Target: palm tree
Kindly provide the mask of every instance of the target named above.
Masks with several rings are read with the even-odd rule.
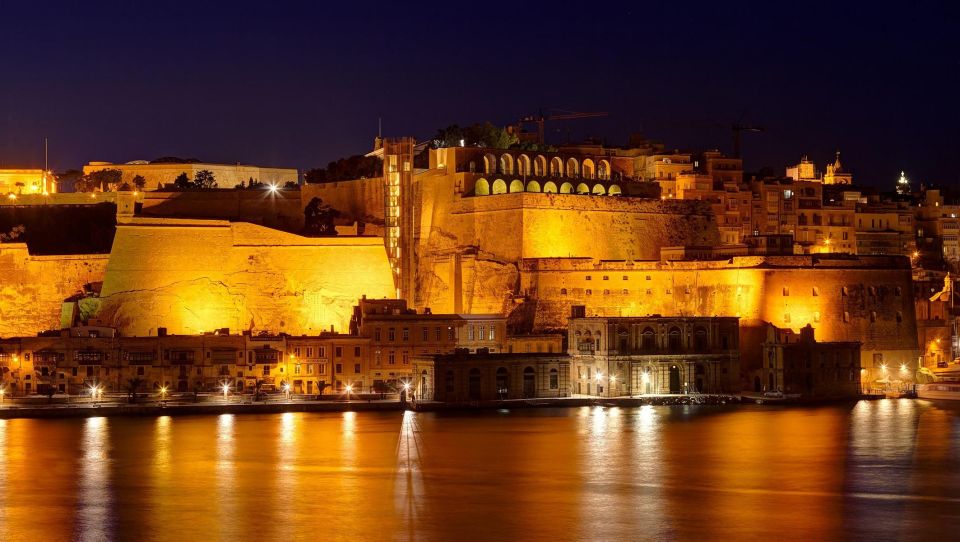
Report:
[[[135,377],[127,380],[127,384],[125,387],[127,391],[128,395],[128,401],[131,403],[135,403],[137,399],[137,393],[143,384],[144,382],[141,378]]]

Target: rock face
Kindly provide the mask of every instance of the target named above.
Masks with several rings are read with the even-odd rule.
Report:
[[[241,330],[266,330],[296,334],[313,334],[332,328],[346,332],[353,306],[362,295],[376,298],[394,296],[393,280],[381,238],[371,237],[306,238],[250,224],[219,221],[137,218],[119,225],[104,281],[98,318],[104,324],[118,327],[124,335],[156,335],[158,328],[166,328],[169,333],[191,334],[229,327],[232,333]]]
[[[88,254],[57,256],[30,256],[26,244],[12,243],[0,245],[0,337],[33,335],[40,331],[60,328],[61,307],[65,299],[83,293],[85,285],[102,282],[108,258],[106,254]]]

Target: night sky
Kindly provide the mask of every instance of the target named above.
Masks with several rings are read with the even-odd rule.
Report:
[[[747,170],[771,165],[779,172],[806,153],[822,167],[838,148],[858,183],[889,188],[903,168],[913,180],[957,185],[960,173],[956,159],[960,143],[960,16],[949,4],[880,3],[851,6],[767,1],[753,5],[714,1],[701,6],[667,2],[442,2],[344,2],[332,8],[324,2],[293,3],[271,2],[48,2],[0,0],[0,167],[43,166],[43,137],[50,138],[50,168],[61,171],[94,160],[121,162],[170,155],[213,161],[308,168],[370,149],[381,117],[385,136],[410,135],[425,140],[446,124],[486,121],[503,124],[542,108],[609,112],[609,117],[548,123],[548,136],[553,144],[593,136],[620,145],[636,130],[679,150],[731,149],[730,123],[739,119],[766,127],[765,132],[743,136]]]

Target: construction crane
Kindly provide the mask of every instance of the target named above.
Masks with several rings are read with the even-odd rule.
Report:
[[[583,118],[604,117],[609,114],[606,112],[578,112],[555,109],[556,113],[552,113],[545,116],[542,111],[536,115],[529,115],[521,118],[518,122],[518,137],[524,124],[537,124],[536,138],[535,142],[542,145],[545,141],[544,130],[545,121],[569,120]]]
[[[760,132],[765,129],[761,126],[746,124],[743,121],[747,111],[743,111],[738,119],[731,126],[733,137],[733,154],[734,158],[741,158],[741,134],[744,132]]]

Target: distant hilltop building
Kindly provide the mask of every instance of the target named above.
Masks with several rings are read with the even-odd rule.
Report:
[[[905,172],[901,171],[900,177],[897,181],[896,186],[896,190],[897,194],[902,195],[907,195],[911,194],[911,188],[909,179],[905,176]]]
[[[211,172],[220,188],[232,188],[237,185],[251,181],[282,186],[289,182],[298,183],[299,176],[297,169],[285,168],[274,168],[240,164],[220,164],[189,161],[153,161],[138,160],[120,164],[98,161],[92,161],[83,167],[83,173],[87,175],[93,172],[104,170],[119,170],[122,174],[121,182],[131,184],[137,175],[145,179],[145,190],[156,190],[167,184],[172,184],[181,173],[185,173],[189,179],[195,179],[197,173],[204,170]]]
[[[54,176],[48,171],[40,169],[0,169],[0,195],[6,196],[12,194],[18,196],[24,194],[49,194],[57,192],[56,185]]]
[[[827,164],[826,171],[822,176],[817,170],[815,163],[805,156],[796,165],[786,168],[786,177],[795,181],[803,181],[816,182],[828,185],[852,185],[853,181],[852,174],[844,170],[840,160],[840,154],[838,150],[835,160],[832,164]]]

